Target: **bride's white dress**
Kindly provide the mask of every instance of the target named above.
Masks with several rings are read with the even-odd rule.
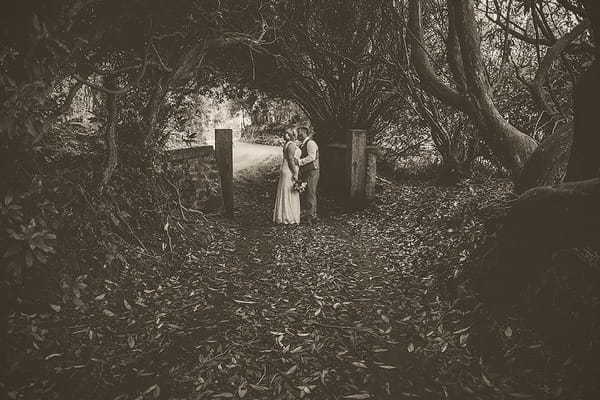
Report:
[[[293,142],[287,142],[283,149],[283,161],[281,166],[276,199],[273,215],[273,222],[281,224],[300,224],[300,195],[298,191],[293,190],[293,173],[288,164],[286,157],[288,146],[294,145]],[[301,150],[296,147],[294,154],[294,158],[299,159],[301,155]]]

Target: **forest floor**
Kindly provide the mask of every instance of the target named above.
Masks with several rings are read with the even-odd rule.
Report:
[[[209,245],[202,248],[182,225],[172,227],[173,253],[157,256],[159,250],[131,248],[118,278],[98,279],[82,287],[83,312],[67,305],[54,305],[46,313],[12,315],[9,322],[11,342],[11,382],[5,386],[10,398],[168,399],[292,399],[445,399],[537,399],[580,398],[581,385],[568,382],[570,361],[552,353],[518,316],[490,318],[488,309],[464,288],[454,283],[484,240],[483,226],[477,211],[506,194],[507,182],[496,178],[473,179],[453,187],[441,186],[431,180],[380,181],[378,199],[361,212],[348,213],[325,193],[320,196],[321,219],[316,225],[276,226],[270,222],[279,161],[272,156],[258,166],[240,171],[236,179],[236,205],[233,223],[214,217],[199,217],[198,223],[210,225],[212,237]]]

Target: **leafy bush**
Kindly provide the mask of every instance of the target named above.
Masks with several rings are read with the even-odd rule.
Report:
[[[5,250],[3,257],[5,259],[8,276],[17,282],[21,281],[26,268],[31,268],[37,265],[47,264],[49,256],[55,253],[55,248],[54,244],[56,237],[50,226],[51,216],[59,213],[53,203],[43,196],[29,193],[16,198],[10,194],[6,195],[0,205],[0,212],[1,224],[4,228],[0,232],[0,244]]]

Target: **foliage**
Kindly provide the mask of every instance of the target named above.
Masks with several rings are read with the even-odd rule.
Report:
[[[384,35],[382,27],[378,22],[385,13],[386,3],[381,1],[367,3],[360,1],[336,2],[320,1],[281,2],[277,11],[288,19],[277,37],[261,46],[250,60],[240,54],[233,54],[237,68],[233,75],[250,86],[277,98],[293,100],[309,117],[319,140],[324,142],[343,140],[346,130],[351,127],[368,129],[374,134],[386,124],[381,117],[393,103],[394,94],[384,90],[384,85],[379,79],[386,69],[385,65],[377,62],[380,50],[372,44]]]
[[[3,228],[0,234],[0,244],[3,249],[4,268],[3,275],[13,282],[21,282],[28,269],[41,265],[45,265],[48,261],[48,257],[55,253],[55,243],[56,235],[52,233],[57,227],[56,216],[58,212],[53,204],[46,198],[38,193],[29,192],[15,199],[10,193],[6,194],[3,201],[0,205],[0,224]]]
[[[20,2],[11,10],[3,4],[1,33],[3,44],[0,53],[0,179],[3,183],[0,193],[4,209],[1,242],[8,250],[6,255],[9,267],[19,276],[26,266],[45,262],[52,251],[57,228],[110,205],[110,200],[99,195],[98,204],[76,202],[75,215],[56,215],[57,222],[48,220],[48,208],[53,197],[60,197],[60,204],[73,204],[55,193],[78,193],[81,201],[99,192],[112,190],[110,182],[118,168],[124,168],[126,177],[133,170],[142,171],[140,182],[145,184],[154,177],[155,168],[170,133],[169,123],[183,128],[192,118],[184,114],[191,98],[210,84],[208,75],[199,69],[209,50],[231,45],[248,46],[260,42],[261,35],[272,28],[268,1],[180,2],[170,4],[151,2],[142,5],[137,1],[94,1],[62,0],[51,5],[40,2]],[[81,118],[81,107],[92,117],[83,122],[85,133],[72,129],[71,119]],[[155,198],[143,205],[164,213],[160,202]],[[74,242],[85,241],[85,233],[75,228]],[[120,183],[119,191],[126,192],[131,186],[131,182]],[[56,189],[49,188],[46,178],[56,182]],[[169,189],[169,202],[175,194]],[[61,241],[68,240],[63,231]],[[109,104],[115,104],[114,110],[109,110]]]

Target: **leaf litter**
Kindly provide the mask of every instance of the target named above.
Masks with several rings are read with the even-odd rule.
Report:
[[[326,194],[321,197],[323,219],[313,226],[281,227],[269,224],[277,169],[270,163],[239,177],[236,182],[236,222],[230,223],[217,218],[196,221],[211,224],[213,240],[209,244],[199,245],[190,226],[168,225],[177,257],[144,257],[131,249],[127,255],[132,266],[93,284],[81,295],[86,304],[84,312],[52,304],[53,314],[34,315],[16,314],[9,318],[13,362],[10,373],[21,376],[20,384],[10,390],[24,397],[44,393],[44,398],[150,399],[155,398],[208,399],[231,398],[282,399],[517,398],[537,398],[550,392],[563,393],[567,390],[557,377],[569,366],[553,361],[538,338],[515,319],[508,324],[477,316],[486,311],[470,299],[460,306],[461,294],[449,294],[446,285],[462,273],[462,266],[482,242],[483,228],[474,211],[492,195],[503,195],[507,185],[498,179],[446,188],[429,182],[382,183],[378,200],[362,212],[344,214]],[[496,323],[494,340],[486,343],[504,354],[499,361],[482,352],[482,332],[491,331],[480,322]],[[545,361],[545,370],[534,373],[512,361],[517,352]],[[35,371],[44,371],[45,379],[38,379]],[[18,358],[16,349],[26,349]],[[37,369],[24,368],[37,363]]]

